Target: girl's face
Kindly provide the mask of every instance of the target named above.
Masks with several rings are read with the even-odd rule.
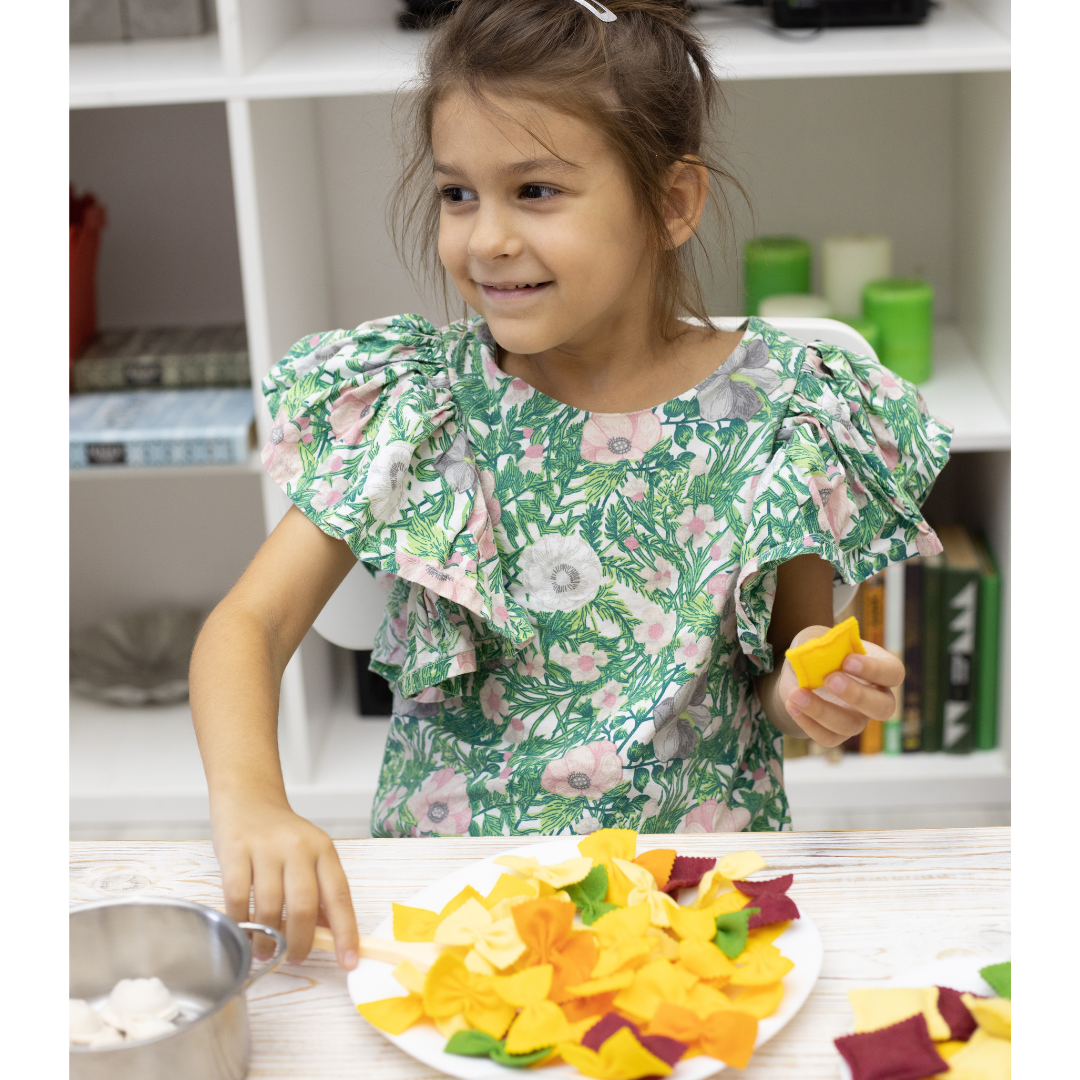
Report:
[[[492,98],[493,110],[464,94],[452,95],[436,107],[432,131],[436,185],[442,197],[438,254],[465,301],[485,318],[495,339],[507,352],[531,356],[557,347],[582,348],[610,333],[613,326],[648,321],[651,296],[652,266],[646,232],[622,166],[604,140],[584,122],[539,104],[524,107],[513,99]],[[546,147],[529,134],[530,129],[542,134]]]

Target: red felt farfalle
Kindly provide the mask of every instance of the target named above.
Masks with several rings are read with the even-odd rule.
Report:
[[[591,1050],[598,1051],[604,1042],[623,1027],[628,1027],[639,1043],[655,1056],[673,1067],[686,1051],[686,1044],[670,1037],[658,1035],[643,1035],[633,1022],[615,1013],[608,1013],[589,1029],[582,1038],[581,1044]]]
[[[771,924],[800,918],[799,910],[793,901],[785,893],[762,893],[753,900],[753,905],[759,909],[758,913],[750,917],[748,924],[748,930]]]
[[[939,993],[937,1007],[950,1029],[950,1039],[960,1041],[968,1041],[975,1030],[977,1026],[975,1019],[963,1001],[961,992],[951,988],[937,986]]]
[[[893,1025],[873,1031],[835,1038],[834,1044],[849,1066],[853,1080],[922,1080],[946,1071],[949,1066],[937,1051],[930,1037],[925,1017],[920,1013]]]
[[[690,888],[698,885],[704,874],[715,867],[716,859],[704,857],[692,857],[676,855],[669,877],[663,888],[664,892],[673,895],[681,888]]]
[[[788,891],[793,881],[793,874],[788,874],[777,878],[759,881],[745,880],[736,880],[732,882],[737,890],[747,896],[756,899],[765,895],[784,894]]]

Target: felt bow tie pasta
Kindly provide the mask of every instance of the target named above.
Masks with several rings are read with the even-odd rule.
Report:
[[[412,963],[400,963],[393,973],[407,994],[359,1005],[359,1012],[376,1027],[397,1035],[420,1023],[431,1023],[446,1039],[447,1053],[488,1057],[502,1066],[535,1068],[563,1061],[594,1080],[629,1080],[668,1075],[681,1057],[705,1055],[740,1069],[749,1062],[760,1020],[774,1013],[783,997],[782,979],[794,966],[773,943],[799,912],[787,895],[792,876],[756,881],[749,879],[766,865],[754,851],[731,854],[718,860],[683,856],[668,848],[636,853],[636,832],[612,828],[595,833],[578,843],[580,857],[545,866],[532,857],[504,856],[494,861],[506,870],[486,896],[467,886],[438,912],[394,904],[393,925],[395,940],[433,943],[443,949],[426,974]],[[942,1025],[949,1010],[971,1016],[966,1006],[950,1000],[936,1016]],[[984,1022],[1002,1031],[1000,1010]]]

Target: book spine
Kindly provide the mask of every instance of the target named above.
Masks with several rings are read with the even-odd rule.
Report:
[[[860,623],[862,639],[883,648],[885,648],[885,577],[880,573],[862,583],[862,619]],[[884,726],[882,721],[872,719],[867,724],[859,738],[859,752],[865,754],[881,753],[884,746]]]
[[[72,438],[69,444],[69,468],[76,469],[105,466],[158,467],[222,464],[237,464],[246,460],[250,434],[241,435],[173,438],[164,439],[122,438],[106,441],[96,441],[91,438]]]
[[[1000,573],[987,544],[982,539],[978,544],[984,569],[980,579],[979,594],[979,609],[976,729],[976,748],[982,750],[994,749],[997,744],[997,721],[1000,633],[1001,587]]]
[[[969,753],[975,745],[977,671],[978,594],[980,574],[978,570],[964,570],[947,566],[943,576],[943,588],[941,602],[942,624],[942,681],[943,749],[950,753]]]
[[[160,388],[172,389],[193,388],[234,387],[250,385],[250,373],[246,353],[232,354],[127,358],[86,358],[76,361],[73,368],[73,388],[75,392],[94,392]]]
[[[884,604],[885,612],[884,639],[886,649],[902,662],[904,650],[905,626],[905,566],[903,562],[889,564],[884,571]],[[892,716],[884,723],[884,752],[888,754],[899,754],[903,752],[902,737],[902,724],[904,700],[903,693],[903,683],[894,689],[894,708]]]
[[[921,734],[921,747],[923,751],[935,752],[942,750],[941,673],[942,666],[941,631],[941,597],[944,560],[942,556],[934,556],[923,560],[923,578],[924,582],[923,601]]]
[[[864,592],[867,582],[863,581],[858,587],[851,605],[854,615],[860,628],[860,637],[865,639],[863,602]],[[842,754],[860,752],[862,738],[861,733],[848,738],[835,749]]]
[[[922,560],[917,557],[905,563],[904,650],[903,658],[906,670],[903,688],[903,707],[901,736],[903,753],[915,752],[921,750],[921,733],[922,677],[923,599],[924,577]]]

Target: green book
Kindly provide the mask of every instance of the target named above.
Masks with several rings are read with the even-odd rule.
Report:
[[[974,541],[981,565],[979,597],[978,655],[976,727],[975,746],[981,750],[995,749],[997,743],[997,724],[1001,601],[1001,578],[995,559],[984,537],[979,537]]]
[[[941,594],[945,560],[942,554],[921,557],[923,586],[921,668],[921,750],[930,752],[942,750],[941,677],[942,658],[941,641]]]
[[[938,531],[944,550],[945,561],[940,599],[941,633],[940,709],[942,720],[942,749],[950,753],[969,753],[975,746],[978,676],[978,604],[982,565],[970,534],[961,526],[947,526]]]

